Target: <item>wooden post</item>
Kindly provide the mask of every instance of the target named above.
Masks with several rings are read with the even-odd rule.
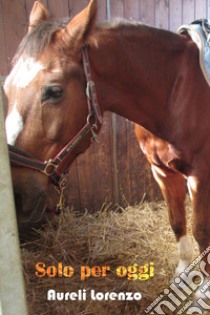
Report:
[[[14,201],[13,197],[11,177],[8,154],[4,129],[4,114],[1,87],[1,76],[0,79],[0,315],[28,315],[26,304],[25,290],[24,286],[22,268],[20,253],[20,249],[17,226]]]

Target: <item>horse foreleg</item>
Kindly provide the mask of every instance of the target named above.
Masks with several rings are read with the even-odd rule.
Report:
[[[210,255],[209,251],[210,239],[210,189],[209,172],[205,171],[202,176],[190,176],[188,179],[188,186],[190,194],[192,200],[193,214],[193,233],[194,237],[198,244],[201,255],[202,261],[198,260],[197,266],[201,267],[197,275],[198,279],[196,285],[194,282],[195,292],[194,297],[195,301],[195,305],[200,308],[201,306],[206,310],[210,309],[209,301],[210,291],[209,287],[210,273]],[[200,304],[199,301],[202,301],[203,304]],[[205,304],[207,300],[208,304]],[[205,289],[208,288],[208,290]]]
[[[180,274],[189,264],[191,262],[193,250],[191,239],[187,234],[186,227],[186,217],[185,208],[184,201],[185,203],[186,190],[185,181],[183,177],[180,173],[164,170],[156,166],[152,165],[151,168],[155,179],[160,187],[162,193],[167,205],[169,220],[171,226],[176,238],[180,257],[179,263],[175,274],[176,275]]]
[[[191,176],[188,180],[188,185],[192,201],[193,213],[193,235],[199,246],[200,254],[210,245],[210,182],[209,178],[202,178]],[[206,262],[206,270],[210,275],[210,257],[209,260],[209,264],[207,261],[207,254],[204,258],[204,262]]]

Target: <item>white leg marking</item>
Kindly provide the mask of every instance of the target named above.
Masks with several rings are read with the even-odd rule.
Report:
[[[178,275],[182,272],[183,272],[185,268],[189,265],[192,260],[193,252],[193,247],[191,239],[189,236],[186,235],[181,237],[178,244],[178,248],[180,257],[179,263],[176,269],[176,275]]]
[[[14,108],[12,112],[10,113],[6,119],[5,125],[6,131],[7,143],[11,145],[14,145],[17,138],[23,129],[24,124],[23,123],[23,119],[22,117],[17,110],[16,106],[14,106]]]
[[[196,178],[192,176],[191,175],[188,179],[187,184],[191,200],[193,196],[193,192],[196,193],[197,191],[197,184],[198,186]]]

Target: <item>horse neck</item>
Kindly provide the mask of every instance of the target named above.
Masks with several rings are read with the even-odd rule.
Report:
[[[133,121],[140,124],[152,132],[157,134],[157,130],[160,130],[168,117],[168,106],[179,69],[180,56],[184,48],[183,40],[177,35],[167,31],[163,31],[139,25],[140,26],[129,26],[101,29],[96,36],[98,47],[90,49],[90,61],[94,79],[96,83],[99,101],[102,111],[112,111]]]

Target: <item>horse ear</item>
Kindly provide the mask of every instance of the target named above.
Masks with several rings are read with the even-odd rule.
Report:
[[[90,1],[87,7],[73,18],[66,27],[63,33],[64,39],[65,42],[69,42],[77,46],[88,44],[90,41],[91,34],[94,28],[97,14],[97,1],[95,0],[90,0]]]
[[[29,17],[29,23],[28,32],[30,32],[39,24],[43,21],[47,20],[48,18],[48,13],[46,9],[43,4],[38,1],[35,1]]]

